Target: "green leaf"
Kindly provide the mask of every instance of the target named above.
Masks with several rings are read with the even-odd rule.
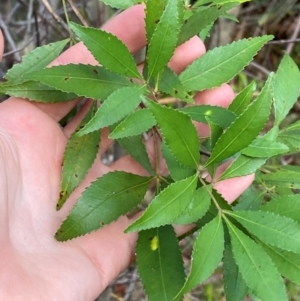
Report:
[[[239,210],[258,210],[260,207],[262,203],[265,192],[261,192],[256,189],[252,186],[250,186],[239,198],[239,202],[233,208],[234,211]]]
[[[200,144],[198,136],[196,129],[191,120],[186,114],[182,113],[171,108],[164,107],[155,103],[152,101],[147,101],[146,104],[150,109],[154,116],[157,122],[164,140],[167,146],[174,155],[177,160],[182,164],[188,167],[197,168],[200,157],[199,148],[200,150]]]
[[[183,112],[190,116],[191,119],[200,122],[208,124],[207,117],[213,122],[223,128],[227,128],[236,118],[236,115],[232,112],[224,108],[215,106],[205,105],[201,105],[197,106],[192,106],[179,109],[179,111]]]
[[[290,170],[289,170],[280,169],[276,171],[271,173],[265,174],[262,175],[262,180],[269,186],[276,186],[283,187],[287,188],[300,189],[300,173]]]
[[[86,28],[75,23],[71,22],[70,27],[85,45],[95,58],[98,62],[111,71],[119,74],[128,76],[136,78],[142,78],[138,70],[135,62],[133,57],[124,43],[112,34],[102,30],[94,28]]]
[[[243,301],[247,295],[248,289],[245,282],[242,277],[236,264],[233,257],[232,249],[230,244],[227,244],[225,248],[224,257],[223,271],[224,279],[224,288],[226,299],[226,301]]]
[[[193,90],[201,91],[205,89],[211,89],[229,81],[243,69],[252,59],[257,52],[261,49],[264,44],[273,38],[272,36],[263,36],[249,39],[243,39],[225,46],[216,48],[208,52],[197,59],[182,72],[179,77],[185,88],[189,91],[195,91]]]
[[[287,130],[288,131],[296,130],[300,130],[300,120],[297,121],[291,124],[287,127],[281,130],[280,132],[283,132]]]
[[[180,300],[174,298],[176,294],[184,284],[185,276],[181,253],[178,244],[178,240],[172,226],[163,226],[163,227],[146,230],[139,233],[136,250],[137,254],[137,259],[138,271],[147,295],[149,301],[163,301]]]
[[[142,216],[140,217],[126,229],[126,232],[138,231],[153,228],[172,223],[185,209],[190,203],[197,184],[198,174],[188,178],[171,184],[155,197],[144,212]]]
[[[203,227],[214,219],[219,214],[219,210],[214,203],[215,202],[211,202],[209,209],[205,215],[196,222],[196,224],[198,228],[202,228]]]
[[[205,42],[206,38],[210,36],[210,32],[213,27],[214,23],[213,21],[212,23],[211,23],[203,29],[201,31],[199,34],[200,39],[204,42]]]
[[[132,137],[128,137],[120,139],[118,139],[118,143],[120,144],[122,148],[126,150],[130,156],[136,160],[150,175],[154,175],[154,172],[151,164],[149,158],[145,145],[141,136],[134,136]]]
[[[256,88],[256,83],[253,81],[245,88],[238,94],[229,106],[228,109],[238,115],[239,115],[245,110],[252,100],[253,94]]]
[[[300,222],[300,200],[299,195],[283,195],[285,196],[277,197],[275,198],[270,201],[261,207],[260,210],[265,211],[273,212],[273,213],[285,216],[290,218],[298,222]]]
[[[206,117],[208,125],[209,125],[210,129],[210,149],[212,149],[215,145],[217,141],[223,133],[223,129],[217,124],[212,121],[211,120],[209,117]]]
[[[73,93],[67,93],[60,91],[41,83],[33,81],[27,81],[17,84],[12,84],[12,85],[4,83],[0,85],[0,94],[5,94],[16,97],[20,97],[25,98],[39,102],[51,103],[60,102],[64,102],[72,100],[78,97]]]
[[[275,76],[274,92],[274,96],[275,102],[274,101],[275,115],[275,125],[279,125],[286,116],[294,104],[297,100],[300,93],[300,73],[298,67],[292,59],[286,54],[282,60],[280,64],[277,72]]]
[[[299,276],[300,272],[300,255],[270,246],[260,242],[260,243],[268,255],[269,255],[281,274],[285,277],[296,283],[300,286],[300,280]]]
[[[162,153],[167,165],[168,170],[172,178],[172,179],[176,181],[181,180],[193,175],[196,171],[195,168],[191,168],[184,166],[178,162],[172,153],[164,142],[163,142],[161,146],[162,148]]]
[[[229,214],[233,217],[247,229],[251,233],[256,236],[264,242],[282,249],[290,251],[297,253],[300,253],[300,224],[290,218],[283,216],[278,215],[271,212],[265,211],[234,211],[234,213]]]
[[[209,209],[210,205],[211,195],[209,192],[209,187],[203,186],[195,191],[193,195],[190,203],[183,213],[176,219],[173,222],[173,224],[190,224],[197,221],[205,215]]]
[[[110,94],[116,90],[127,86],[131,86],[132,84],[129,79],[119,75],[110,72],[103,67],[79,64],[77,65],[70,64],[68,65],[57,66],[29,73],[24,75],[24,78],[31,80],[38,81],[65,92],[74,93],[79,96],[96,99],[106,99]]]
[[[263,128],[269,116],[272,102],[272,92],[273,76],[271,75],[265,85],[257,99],[251,103],[248,107],[230,126],[224,133],[217,142],[213,150],[210,158],[206,164],[207,165],[219,162],[233,155],[243,149],[251,143]]]
[[[135,0],[101,0],[101,2],[105,3],[105,4],[110,6],[114,8],[121,9],[125,9],[130,7],[136,4],[142,3],[145,1]]]
[[[100,132],[95,132],[91,133],[82,137],[78,137],[76,134],[80,128],[84,126],[92,117],[95,113],[96,109],[96,104],[93,104],[88,112],[76,130],[71,136],[69,140],[65,150],[63,159],[62,178],[61,182],[60,195],[56,209],[59,210],[63,205],[67,199],[74,190],[82,181],[85,177],[88,171],[92,165],[96,157],[98,150],[100,139]]]
[[[78,135],[84,135],[93,131],[106,127],[115,123],[119,121],[135,110],[141,101],[140,97],[144,91],[144,86],[133,86],[120,89],[112,93],[103,103],[97,111],[95,115],[85,126],[85,127],[78,132]]]
[[[264,301],[288,301],[284,285],[279,273],[270,258],[259,245],[258,245],[251,239],[233,225],[227,221],[230,234],[233,254],[241,274],[245,282],[252,292]]]
[[[159,91],[169,94],[174,97],[183,101],[190,103],[194,101],[191,95],[185,91],[185,90],[177,75],[169,68],[165,67],[161,74],[159,78],[158,87]]]
[[[134,112],[127,116],[126,119],[119,123],[119,124],[109,136],[110,139],[118,139],[126,137],[138,135],[143,133],[147,131],[151,128],[156,124],[156,121],[153,115],[149,109],[142,109]]]
[[[253,173],[258,169],[266,162],[266,158],[253,158],[242,155],[239,155],[224,172],[220,177],[218,180],[219,181],[230,178],[243,176],[248,175]]]
[[[148,78],[150,79],[156,76],[166,65],[169,61],[175,49],[177,43],[178,35],[180,29],[179,18],[179,8],[178,1],[182,0],[168,0],[165,10],[162,15],[158,24],[157,25],[150,42],[148,46],[147,56],[148,68]]]
[[[136,175],[119,171],[115,171],[104,175],[91,184],[83,193],[77,203],[71,211],[67,218],[62,224],[56,234],[56,239],[59,241],[63,241],[77,237],[96,230],[118,219],[118,217],[127,213],[139,204],[143,198],[153,178],[147,177],[143,177]]]
[[[275,156],[286,153],[290,150],[289,149],[285,144],[279,142],[273,141],[268,140],[263,137],[255,139],[247,148],[246,148],[241,151],[241,153],[247,156],[257,158],[268,158],[274,156]]]
[[[196,35],[203,29],[207,26],[214,22],[218,17],[220,14],[218,7],[214,6],[212,7],[207,7],[209,8],[199,10],[191,16],[186,20],[185,21],[181,29],[178,40],[177,45],[180,45],[187,41],[191,38]]]
[[[24,82],[25,80],[23,77],[23,75],[32,71],[40,70],[45,67],[53,61],[60,53],[69,41],[69,39],[64,40],[42,46],[35,49],[26,55],[22,57],[22,62],[18,64],[13,65],[13,67],[6,73],[5,77],[8,81],[9,84],[18,84]]]
[[[285,128],[280,131],[278,135],[278,141],[282,142],[289,146],[292,152],[299,151],[300,149],[300,121],[296,121],[296,122]]]
[[[196,239],[193,249],[191,267],[191,271],[187,279],[185,284],[181,290],[178,295],[181,295],[186,293],[205,280],[211,275],[221,261],[222,259],[224,247],[224,232],[222,222],[221,215],[218,215],[215,219],[202,228]]]
[[[145,20],[146,34],[148,43],[150,42],[154,32],[161,17],[165,9],[168,0],[147,0],[147,2],[145,10]]]

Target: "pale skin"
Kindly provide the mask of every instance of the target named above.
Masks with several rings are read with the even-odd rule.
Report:
[[[57,212],[56,204],[59,193],[62,157],[68,138],[85,114],[88,105],[84,106],[80,113],[63,130],[57,123],[63,117],[76,105],[76,101],[56,104],[39,104],[12,97],[0,104],[0,284],[0,300],[44,300],[85,301],[94,300],[118,274],[128,266],[133,255],[137,233],[124,234],[124,229],[131,223],[127,217],[122,217],[116,222],[88,235],[63,243],[55,241],[54,235],[83,190],[92,181],[111,170],[122,170],[143,175],[147,173],[134,161],[128,156],[118,160],[110,166],[105,166],[98,159],[82,184],[71,196],[63,208]],[[145,45],[144,14],[142,6],[136,6],[124,12],[108,22],[103,28],[118,36],[129,48],[133,54]],[[195,37],[178,48],[170,62],[170,67],[178,73],[194,60],[205,52],[204,44]],[[209,104],[227,107],[235,95],[227,84],[218,88],[197,94],[195,98],[196,104]],[[235,200],[252,182],[253,176],[227,180],[214,185],[227,201]],[[57,65],[71,63],[97,64],[83,44],[77,44],[61,55],[53,64]],[[110,143],[106,130],[102,137],[99,157],[108,147]],[[197,125],[199,135],[205,135],[208,129]],[[2,57],[4,40],[0,34],[0,53]]]

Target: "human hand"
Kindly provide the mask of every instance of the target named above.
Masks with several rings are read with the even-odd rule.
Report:
[[[60,178],[63,153],[69,137],[81,120],[88,108],[89,104],[84,105],[81,112],[62,130],[57,122],[62,118],[76,105],[76,101],[66,103],[48,104],[34,103],[13,97],[0,104],[0,244],[0,300],[81,300],[85,301],[95,299],[105,288],[129,263],[134,251],[136,233],[124,234],[124,229],[131,223],[127,217],[122,217],[116,222],[88,235],[62,243],[55,240],[54,235],[83,190],[92,181],[111,170],[123,170],[139,174],[145,174],[144,170],[128,156],[118,160],[110,166],[105,166],[98,158],[81,186],[74,192],[61,210],[56,212],[56,204],[60,188]],[[135,6],[117,16],[105,25],[104,29],[118,36],[128,47],[133,54],[145,45],[144,14],[142,6]],[[203,43],[196,36],[177,49],[169,66],[178,73],[194,60],[205,52]],[[227,106],[233,98],[233,92],[227,84],[219,88],[198,93],[195,98],[196,104],[206,104]],[[71,63],[98,64],[82,44],[77,44],[61,55],[53,64],[55,65]],[[219,192],[229,201],[233,200],[251,183],[252,177],[226,180],[215,185]],[[99,158],[111,144],[107,136],[108,132],[104,131],[100,148]],[[199,134],[204,135],[207,130],[204,126],[197,125]],[[3,39],[1,35],[0,46],[3,52]]]

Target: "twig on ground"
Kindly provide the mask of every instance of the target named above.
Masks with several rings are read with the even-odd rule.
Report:
[[[132,293],[135,288],[136,282],[138,278],[137,268],[135,268],[134,272],[132,274],[130,283],[126,291],[126,293],[123,299],[123,301],[129,301]]]
[[[76,7],[73,2],[72,0],[67,0],[72,9],[81,22],[84,26],[88,27],[88,24],[87,23]]]
[[[45,7],[48,11],[53,17],[56,21],[64,27],[64,29],[69,30],[67,24],[63,21],[61,17],[54,12],[51,6],[48,1],[49,0],[41,0]]]
[[[300,17],[299,15],[297,21],[296,26],[292,35],[291,40],[295,40],[297,37],[300,31]],[[292,52],[294,45],[294,43],[289,43],[291,44],[288,44],[286,49],[286,53],[289,54]]]
[[[17,50],[16,52],[17,48],[16,45],[8,29],[5,22],[3,20],[1,14],[0,15],[0,26],[2,29],[7,41],[10,46],[12,50],[14,55],[14,59],[17,61],[20,61],[21,59],[20,55],[19,54]]]
[[[285,39],[279,40],[274,40],[267,43],[267,45],[285,44],[292,44],[300,42],[300,38],[295,38],[297,39],[293,39],[283,40]]]
[[[272,73],[264,67],[257,63],[253,61],[253,62],[250,63],[250,66],[254,66],[253,67],[259,70],[268,76],[270,75],[268,74]]]

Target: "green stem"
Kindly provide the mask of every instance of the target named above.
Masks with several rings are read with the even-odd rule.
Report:
[[[66,4],[65,0],[62,0],[63,7],[65,16],[67,22],[70,39],[70,43],[72,47],[72,44],[75,44],[75,41],[74,43],[75,39],[73,33],[70,28],[69,24],[70,22],[66,6]]]

